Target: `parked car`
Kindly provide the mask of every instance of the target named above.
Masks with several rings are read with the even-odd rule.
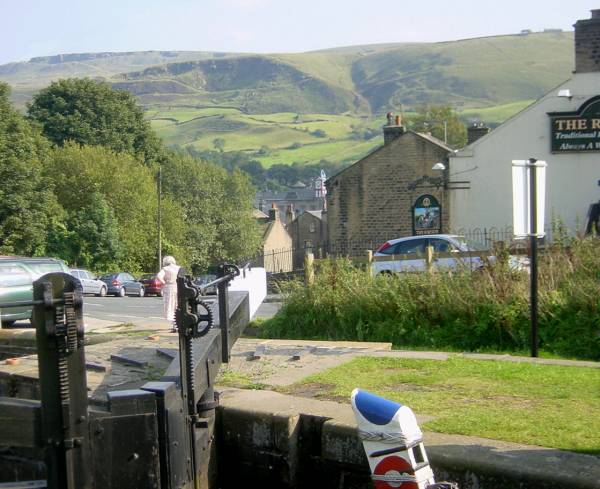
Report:
[[[118,272],[106,275],[100,278],[107,286],[107,293],[119,297],[124,297],[127,295],[136,295],[140,297],[144,297],[145,291],[144,286],[130,274],[125,272]]]
[[[462,257],[435,258],[435,253],[472,252],[480,251],[476,246],[470,245],[462,236],[443,234],[432,235],[414,236],[390,240],[386,242],[374,253],[374,257],[382,257],[396,255],[415,254],[414,259],[398,261],[374,261],[373,266],[374,273],[421,272],[426,270],[425,250],[429,246],[433,247],[434,253],[434,261],[436,268],[457,269],[465,266],[473,270],[482,268],[485,264],[483,259],[477,255]]]
[[[206,285],[210,283],[215,280],[216,280],[217,276],[213,274],[205,274],[194,278],[194,282],[195,284],[204,288],[204,295],[218,295],[218,290],[217,286],[212,286],[206,287]]]
[[[71,276],[72,275],[80,280],[84,294],[93,294],[102,297],[106,296],[108,287],[104,282],[96,277],[96,275],[89,271],[82,269],[70,269]]]
[[[43,275],[52,272],[69,272],[67,265],[61,260],[50,258],[0,257],[0,302],[10,302],[31,301],[33,297],[33,282]],[[31,305],[22,307],[0,308],[0,319],[3,327],[8,327],[18,320],[31,319],[32,309]]]
[[[158,280],[156,274],[145,274],[140,277],[139,281],[144,287],[146,295],[151,295],[162,296],[162,289],[164,284]]]

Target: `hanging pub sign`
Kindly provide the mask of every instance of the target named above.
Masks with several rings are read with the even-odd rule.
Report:
[[[600,95],[587,100],[576,112],[549,113],[551,120],[551,151],[554,153],[569,152],[581,152],[600,151]]]
[[[437,199],[431,195],[423,195],[418,197],[413,206],[413,235],[434,234],[441,233],[441,207]]]

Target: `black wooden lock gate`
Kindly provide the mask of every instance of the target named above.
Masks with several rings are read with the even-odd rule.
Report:
[[[215,281],[200,287],[182,270],[178,278],[178,306],[176,314],[179,337],[179,352],[160,381],[147,383],[139,389],[109,392],[106,410],[88,406],[84,347],[83,300],[81,285],[77,279],[65,273],[47,274],[35,282],[32,302],[18,305],[33,305],[32,322],[36,329],[41,401],[0,397],[0,446],[33,451],[44,458],[46,479],[0,483],[0,488],[97,489],[140,488],[172,489],[205,488],[216,478],[216,461],[214,454],[215,407],[219,404],[212,386],[221,363],[229,361],[230,349],[249,321],[248,295],[238,292],[231,304],[227,289],[230,281],[241,272],[235,265],[222,264]],[[203,289],[218,286],[219,325],[215,326],[211,306],[202,300]]]

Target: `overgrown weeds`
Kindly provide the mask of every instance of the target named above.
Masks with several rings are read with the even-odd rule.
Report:
[[[498,256],[497,260],[483,270],[452,273],[442,272],[431,274],[404,274],[400,276],[372,276],[346,259],[329,260],[320,266],[313,285],[307,287],[299,282],[288,283],[283,289],[285,303],[278,315],[263,325],[264,334],[273,337],[374,341],[391,341],[396,347],[417,347],[473,351],[527,351],[529,347],[529,276],[527,272],[510,270],[507,256]],[[600,240],[589,238],[560,243],[546,248],[540,257],[539,298],[540,347],[547,352],[569,357],[600,360]]]

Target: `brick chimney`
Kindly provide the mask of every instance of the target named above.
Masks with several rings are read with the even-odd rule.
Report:
[[[575,25],[575,73],[600,72],[600,9],[591,10],[591,19],[578,20]]]
[[[401,125],[401,116],[395,116],[390,111],[387,115],[387,124],[383,127],[384,139],[384,144],[386,145],[400,136],[405,133],[405,128]]]
[[[482,123],[475,123],[468,127],[467,132],[467,139],[468,137],[467,143],[468,145],[476,141],[490,132],[490,128],[486,126]]]
[[[269,220],[272,221],[279,221],[280,218],[278,209],[276,204],[272,203],[271,209],[269,209]]]

